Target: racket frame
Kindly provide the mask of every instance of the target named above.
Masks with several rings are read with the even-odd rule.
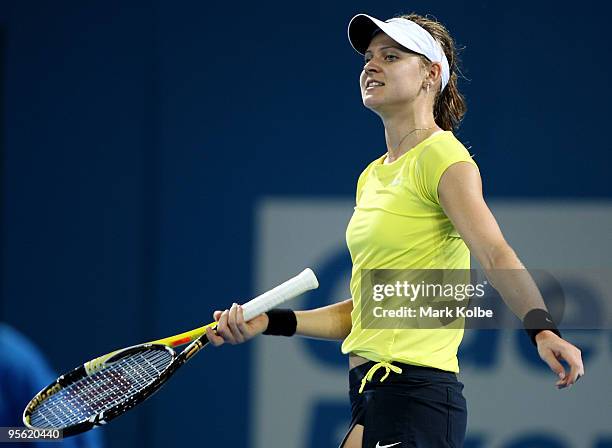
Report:
[[[216,328],[217,321],[187,332],[154,341],[117,350],[91,360],[63,375],[43,389],[30,401],[23,413],[23,421],[26,427],[33,429],[42,429],[31,425],[31,418],[36,409],[48,399],[66,387],[111,365],[122,358],[143,350],[167,350],[174,358],[155,380],[126,400],[73,425],[61,428],[64,437],[81,433],[101,425],[105,424],[139,404],[151,396],[184,364],[209,343],[206,334],[207,327]],[[308,268],[301,273],[285,282],[255,298],[243,305],[245,321],[247,321],[289,299],[310,290],[318,288],[318,282],[312,270]],[[176,347],[190,343],[178,356],[172,347]]]

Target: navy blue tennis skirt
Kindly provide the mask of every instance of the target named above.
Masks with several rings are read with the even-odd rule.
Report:
[[[464,386],[457,378],[455,373],[428,367],[417,366],[393,362],[392,364],[403,369],[401,374],[391,371],[383,383],[379,381],[385,374],[385,368],[379,368],[361,394],[358,393],[363,378],[375,362],[368,362],[349,370],[349,392],[351,404],[352,419],[349,431],[357,424],[364,425],[362,448],[393,446],[400,448],[416,447],[421,448],[447,447],[458,448],[463,446],[467,422],[467,411],[466,402],[462,392]]]

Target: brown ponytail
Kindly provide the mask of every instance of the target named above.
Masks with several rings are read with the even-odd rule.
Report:
[[[434,118],[436,122],[442,129],[454,131],[459,127],[460,123],[466,112],[467,108],[465,99],[458,89],[457,83],[459,70],[459,60],[455,43],[447,29],[435,19],[419,15],[415,13],[398,16],[416,23],[429,32],[441,45],[448,60],[450,71],[449,81],[444,90],[436,96],[434,104]],[[431,63],[423,56],[424,63],[428,65]]]

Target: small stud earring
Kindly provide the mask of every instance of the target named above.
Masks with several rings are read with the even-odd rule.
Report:
[[[425,89],[427,89],[427,93],[429,93],[430,88],[430,84],[427,84],[427,88]]]

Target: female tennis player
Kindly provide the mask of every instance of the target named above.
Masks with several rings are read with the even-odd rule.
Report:
[[[308,311],[274,310],[245,323],[240,305],[235,304],[228,310],[215,312],[214,317],[218,322],[217,335],[209,330],[208,337],[214,345],[242,343],[261,333],[343,340],[342,351],[349,354],[349,375],[352,421],[341,447],[462,447],[465,438],[467,413],[462,384],[457,380],[458,365],[457,352],[464,329],[382,329],[362,328],[360,274],[363,269],[470,269],[470,250],[485,270],[488,279],[511,309],[523,322],[542,359],[557,376],[556,387],[571,387],[584,372],[580,350],[560,337],[535,283],[503,236],[483,197],[479,170],[466,149],[453,135],[467,108],[457,86],[458,61],[453,40],[443,24],[414,13],[384,21],[360,13],[351,20],[348,29],[350,44],[365,58],[360,80],[363,105],[379,116],[383,123],[387,152],[369,164],[358,179],[355,210],[345,234],[353,265],[350,287],[353,298],[325,307]],[[560,361],[568,363],[567,372]]]

